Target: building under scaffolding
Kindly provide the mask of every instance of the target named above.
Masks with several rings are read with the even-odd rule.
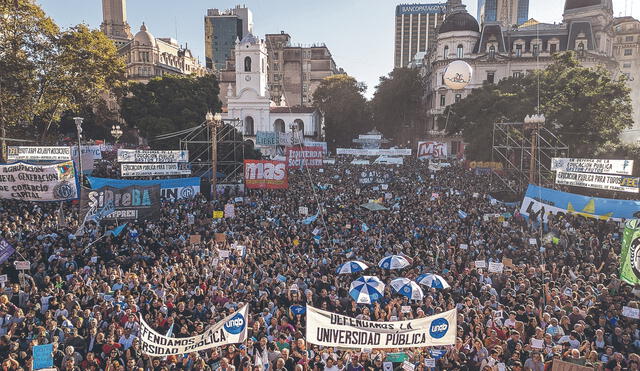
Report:
[[[532,183],[544,186],[552,186],[555,180],[554,173],[550,170],[551,158],[556,157],[565,157],[568,151],[568,146],[561,141],[556,135],[542,125],[519,123],[495,123],[493,128],[492,161],[503,163],[503,170],[492,170],[492,192],[503,192],[519,194],[526,190],[528,184]]]

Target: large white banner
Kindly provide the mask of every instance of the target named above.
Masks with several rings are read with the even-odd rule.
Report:
[[[49,165],[34,165],[20,162],[8,165],[0,165],[0,198],[5,199],[12,199],[28,201],[60,201],[73,199],[77,198],[77,184],[75,175],[74,164],[70,161]]]
[[[556,184],[582,187],[616,191],[635,193],[639,193],[640,178],[636,177],[587,173],[568,172],[562,171],[556,171]]]
[[[344,155],[367,156],[411,156],[413,150],[409,149],[365,149],[343,148],[336,148],[336,155]]]
[[[188,167],[184,166],[189,164],[177,163],[121,163],[121,176],[125,177],[144,176],[162,176],[185,175],[190,175],[191,171]]]
[[[618,175],[632,175],[634,160],[620,160],[598,159],[568,158],[552,158],[551,166],[551,170],[558,171],[574,172],[593,173],[598,173]]]
[[[383,322],[377,322],[357,319],[343,315],[325,311],[307,305],[306,318],[306,340],[313,344],[335,347],[354,348],[402,348],[453,345],[456,339],[457,319],[457,311],[454,309],[437,315],[405,321]]]
[[[248,321],[247,318],[248,304],[226,317],[221,321],[209,327],[202,334],[191,337],[183,338],[175,338],[162,335],[153,330],[144,320],[140,314],[140,329],[141,351],[146,354],[152,356],[165,356],[182,354],[204,350],[215,347],[230,344],[243,343],[247,338]]]
[[[71,152],[70,147],[60,146],[9,146],[7,152],[7,157],[8,161],[66,161],[71,159]]]
[[[150,163],[163,163],[188,162],[189,158],[189,151],[173,150],[145,150],[123,149],[118,149],[117,158],[117,162],[127,162]]]

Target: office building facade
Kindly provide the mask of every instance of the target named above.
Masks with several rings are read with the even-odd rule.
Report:
[[[250,9],[238,5],[234,8],[225,10],[213,9],[208,9],[207,14],[204,19],[205,31],[205,49],[206,67],[210,69],[223,70],[226,66],[227,60],[231,58],[237,41],[242,39],[247,35],[253,32],[253,16]]]
[[[446,11],[446,4],[442,3],[436,3],[432,4],[401,4],[396,7],[395,20],[395,41],[394,64],[395,68],[407,67],[414,59],[417,53],[426,52],[433,46],[436,41],[437,32],[445,17]]]
[[[515,25],[521,25],[529,19],[529,0],[478,0],[477,18],[481,24],[493,22],[499,22],[502,26],[507,27]]]

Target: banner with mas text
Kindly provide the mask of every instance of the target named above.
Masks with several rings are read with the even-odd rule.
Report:
[[[286,168],[286,163],[282,161],[254,160],[244,160],[244,178],[246,187],[252,189],[284,189],[288,188],[288,182]]]
[[[404,321],[380,322],[362,320],[335,313],[324,311],[307,305],[306,326],[306,340],[311,343],[324,346],[351,348],[402,348],[453,345],[456,338],[457,314],[455,309],[437,315]]]
[[[209,327],[201,334],[195,336],[184,338],[175,338],[162,335],[153,330],[140,315],[140,329],[141,351],[146,354],[152,356],[164,356],[186,354],[224,345],[242,343],[247,340],[247,319],[248,305],[242,306],[242,308],[226,317],[221,321]]]

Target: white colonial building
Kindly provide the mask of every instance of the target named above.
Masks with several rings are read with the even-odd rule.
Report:
[[[308,139],[319,139],[322,135],[322,116],[319,111],[311,107],[296,106],[292,107],[288,106],[284,95],[277,104],[270,99],[267,81],[268,68],[266,43],[249,33],[241,40],[236,40],[235,53],[235,84],[227,84],[226,89],[226,96],[227,106],[223,108],[223,119],[240,119],[243,123],[243,133],[246,138],[255,142],[255,136],[257,131],[274,131],[283,133],[292,131],[293,125]],[[221,95],[225,91],[221,88]]]

